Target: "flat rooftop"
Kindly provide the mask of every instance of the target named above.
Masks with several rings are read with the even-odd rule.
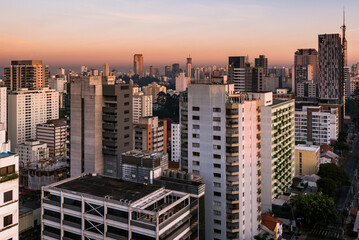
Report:
[[[1,152],[0,154],[0,158],[3,158],[11,156],[16,154],[17,153],[7,152]]]
[[[121,154],[123,155],[121,156],[130,156],[138,158],[145,158],[150,159],[157,158],[165,154],[166,153],[158,152],[143,150],[131,150]]]
[[[108,177],[100,175],[84,175],[84,176],[68,181],[58,185],[53,185],[53,187],[67,190],[91,195],[102,198],[109,197],[109,196],[114,200],[120,201],[121,200],[126,200],[134,202],[144,197],[162,188],[151,185],[146,185],[138,183],[126,181],[116,178]]]

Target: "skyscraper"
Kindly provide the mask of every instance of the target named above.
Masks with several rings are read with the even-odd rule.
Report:
[[[268,74],[268,58],[265,58],[265,55],[259,55],[259,58],[255,58],[255,67],[262,67],[264,70],[264,76],[267,76]]]
[[[234,85],[234,90],[243,92],[246,91],[252,91],[252,71],[248,62],[248,57],[242,56],[231,56],[230,58],[229,56],[228,77],[228,83],[233,83]]]
[[[110,75],[109,64],[105,63],[104,65],[103,63],[103,76],[109,76]]]
[[[103,84],[103,79],[99,76],[82,76],[71,78],[71,128],[70,141],[71,149],[70,153],[71,159],[71,176],[77,176],[84,172],[88,173],[92,172],[101,173],[112,176],[117,176],[119,158],[121,153],[132,149],[132,84],[119,84],[113,85]]]
[[[186,69],[186,76],[190,78],[191,78],[192,74],[191,76],[192,72],[192,58],[190,56],[187,58]]]
[[[177,75],[178,73],[179,75],[180,69],[180,65],[178,63],[174,63],[173,65],[172,63],[172,78],[174,79]]]
[[[244,94],[231,94],[234,85],[204,84],[189,84],[188,89],[188,95],[182,94],[180,103],[181,109],[181,144],[182,148],[181,161],[181,168],[197,176],[202,176],[206,186],[206,197],[205,201],[206,217],[205,221],[206,229],[206,239],[253,239],[258,232],[261,212],[260,147],[260,100],[249,100]]]
[[[5,85],[8,89],[13,90],[17,90],[21,88],[27,88],[30,90],[43,88],[48,86],[49,72],[47,65],[43,65],[41,60],[23,60],[19,61],[11,61],[11,65],[4,68],[4,79]]]
[[[7,88],[5,87],[0,87],[0,123],[4,123],[3,124],[6,132],[7,128]]]
[[[140,78],[143,77],[143,55],[141,54],[135,54],[134,57],[134,73],[138,75],[139,75]]]
[[[165,68],[165,76],[167,77],[171,77],[172,74],[171,67],[170,65],[166,65]]]

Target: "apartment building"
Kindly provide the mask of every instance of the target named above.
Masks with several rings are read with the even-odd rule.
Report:
[[[295,175],[301,175],[299,176],[316,174],[319,170],[320,162],[320,146],[300,144],[295,146]]]
[[[49,149],[46,144],[36,140],[27,140],[23,143],[18,145],[15,151],[18,154],[20,167],[23,167],[31,163],[37,162],[41,160],[47,160],[49,157]]]
[[[133,121],[134,123],[138,123],[139,122],[139,118],[142,117],[152,116],[153,115],[152,96],[151,94],[147,95],[146,95],[142,92],[137,92],[133,94]]]
[[[181,129],[180,124],[171,123],[171,161],[178,162],[180,162],[181,152]]]

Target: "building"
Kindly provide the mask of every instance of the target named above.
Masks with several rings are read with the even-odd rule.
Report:
[[[152,184],[154,179],[162,175],[162,172],[166,169],[168,169],[168,154],[166,153],[148,151],[136,150],[132,150],[121,154],[120,162],[119,166],[120,178],[124,180],[146,184]]]
[[[49,120],[45,123],[39,124],[36,127],[36,136],[37,140],[47,144],[47,146],[49,149],[49,157],[54,158],[61,158],[67,156],[68,132],[68,126],[66,121],[62,119],[58,119],[54,120]]]
[[[3,123],[5,130],[7,129],[7,88],[5,87],[0,87],[0,123]]]
[[[2,147],[0,153],[0,197],[1,195],[0,204],[0,239],[9,239],[16,240],[18,239],[19,231],[18,220],[19,222],[19,181],[18,177],[19,167],[19,159],[17,154],[10,152],[10,144],[6,142],[4,125],[0,123],[0,142]]]
[[[104,63],[102,69],[103,73],[102,76],[106,76],[104,77],[109,76],[110,76],[110,73],[109,64],[105,63],[105,65]]]
[[[83,173],[95,172],[113,176],[117,176],[117,166],[121,153],[131,150],[133,146],[132,129],[132,84],[119,84],[113,85],[103,84],[101,76],[82,76],[80,77],[73,77],[71,81],[71,127],[70,140],[71,176],[77,176]]]
[[[135,54],[134,57],[134,73],[140,77],[140,78],[143,77],[143,55],[141,54]]]
[[[39,200],[32,200],[34,201],[29,201],[21,203],[20,202],[19,211],[19,239],[40,239],[41,237],[41,201]]]
[[[268,233],[271,238],[271,239],[278,240],[283,239],[283,222],[276,218],[275,218],[269,214],[264,214],[262,217],[262,229],[263,231]]]
[[[181,96],[180,101],[181,145],[181,169],[202,177],[206,187],[206,197],[205,201],[206,217],[205,223],[206,227],[206,239],[252,239],[258,234],[261,211],[261,182],[260,178],[261,170],[260,150],[261,146],[260,127],[260,100],[249,100],[245,94],[233,94],[228,89],[234,89],[234,85],[202,84],[191,84],[188,88],[188,96],[184,92]]]
[[[192,59],[190,56],[187,58],[186,69],[186,76],[190,78],[192,77]]]
[[[333,141],[337,140],[339,132],[339,121],[338,110],[337,108],[333,108],[329,110],[325,110],[320,106],[303,106],[302,109],[296,109],[295,114],[295,141],[301,142],[303,143],[316,145],[329,144]]]
[[[263,68],[263,72],[264,76],[267,76],[268,74],[268,58],[265,58],[265,55],[259,55],[259,58],[255,58],[255,67],[259,67]]]
[[[167,152],[167,120],[158,120],[157,116],[154,117],[150,116],[151,117],[143,117],[139,118],[139,122],[134,124],[133,125],[133,135],[134,149],[141,150],[145,150],[157,152]]]
[[[49,150],[46,143],[41,143],[40,141],[34,140],[27,140],[23,143],[18,145],[15,151],[19,156],[19,161],[20,167],[22,167],[26,166],[31,163],[41,161],[39,160],[44,160],[49,158]]]
[[[299,144],[295,146],[295,175],[301,175],[299,176],[316,174],[319,170],[320,160],[320,146]]]
[[[42,188],[42,238],[47,239],[51,238],[60,239],[64,238],[73,239],[89,238],[94,239],[139,239],[143,240],[168,239],[201,239],[199,208],[199,199],[185,192],[175,191],[166,188],[126,181],[119,179],[94,174],[92,175],[83,175],[69,179]]]
[[[171,123],[171,161],[178,162],[180,162],[181,154],[181,129],[180,124]]]
[[[156,83],[151,83],[153,84],[149,84],[146,86],[142,87],[142,91],[143,91],[145,95],[152,95],[152,99],[153,103],[157,102],[157,97],[158,93],[162,92],[166,93],[166,87],[158,84]]]
[[[166,65],[165,68],[165,76],[169,78],[172,77],[172,73],[171,66],[170,65]]]
[[[133,94],[133,121],[134,123],[138,123],[140,117],[145,117],[154,115],[153,114],[153,107],[152,94],[145,95],[143,92],[137,92]]]
[[[68,169],[68,164],[64,161],[53,161],[48,160],[44,161],[39,161],[30,163],[22,167],[20,171],[20,186],[27,189],[36,190],[41,190],[41,187],[49,185],[67,178],[69,176],[67,175]]]
[[[244,56],[240,56],[238,57],[229,57],[228,74],[228,83],[234,84],[234,89],[237,91],[242,91],[240,92],[248,91],[252,91],[252,78],[251,74],[250,65],[248,62],[248,58]]]
[[[5,85],[8,89],[13,91],[22,88],[27,88],[31,90],[36,89],[40,89],[48,86],[49,72],[47,65],[43,65],[41,60],[23,60],[19,61],[11,61],[11,65],[4,68],[4,73],[3,77],[4,79]]]
[[[64,108],[65,106],[65,97],[67,93],[67,80],[66,75],[58,75],[54,76],[53,75],[50,79],[49,77],[49,88],[51,89],[55,89],[59,94],[59,106],[60,108]]]
[[[272,92],[276,92],[276,88],[277,90],[279,87],[279,80],[280,76],[278,76],[274,73],[270,73],[269,75],[263,78],[263,91],[265,92],[269,91]]]
[[[176,89],[174,89],[178,92],[181,92],[186,91],[188,84],[190,84],[190,77],[185,76],[185,74],[185,73],[183,72],[179,73],[176,77],[175,85]]]
[[[345,92],[345,99],[347,99],[351,97],[351,92],[350,94],[351,88],[350,84],[351,82],[350,68],[348,67],[344,67],[343,72],[344,76],[344,80],[345,88],[344,86]]]
[[[175,78],[180,71],[180,67],[179,63],[173,63],[172,66],[172,78],[175,79]]]
[[[254,99],[261,99],[261,125],[260,129],[261,133],[261,171],[262,191],[261,195],[262,203],[262,212],[267,212],[268,210],[272,211],[272,200],[277,198],[290,188],[295,173],[294,170],[294,140],[295,136],[294,129],[294,123],[295,103],[293,99],[284,100],[280,99],[273,99],[271,91],[266,93],[247,93]]]
[[[29,90],[25,88],[16,91],[12,91],[8,96],[8,118],[12,120],[8,122],[8,135],[12,145],[12,149],[16,149],[17,145],[25,142],[25,140],[36,139],[36,128],[37,124],[45,123],[47,120],[59,118],[59,93],[55,90],[46,88],[39,90]]]

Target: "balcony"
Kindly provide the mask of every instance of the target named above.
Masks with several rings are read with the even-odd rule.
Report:
[[[12,180],[17,179],[19,177],[18,173],[14,172],[15,173],[10,173],[6,175],[1,176],[0,179],[0,183],[1,183]]]

